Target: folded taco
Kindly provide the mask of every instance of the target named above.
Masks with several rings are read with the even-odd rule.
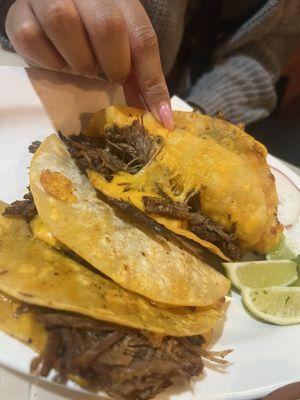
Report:
[[[191,306],[204,307],[213,305],[229,291],[230,283],[226,278],[195,255],[176,242],[176,238],[165,235],[159,224],[149,227],[148,222],[134,220],[130,212],[124,213],[115,207],[115,202],[111,205],[101,198],[84,173],[79,169],[64,143],[55,134],[45,140],[34,155],[30,169],[30,187],[38,214],[38,220],[33,221],[32,225],[35,235],[42,239],[48,238],[52,235],[57,240],[90,264],[96,269],[126,289],[139,294],[157,303],[175,306]],[[136,208],[134,214],[143,214]]]
[[[124,202],[135,207],[165,228],[181,237],[186,238],[207,248],[224,259],[238,259],[246,252],[252,250],[262,253],[268,252],[278,242],[282,228],[277,219],[277,197],[274,180],[266,161],[267,152],[264,146],[245,133],[242,129],[222,119],[201,115],[197,113],[174,112],[175,128],[174,132],[169,132],[158,123],[150,113],[132,108],[111,106],[94,115],[84,135],[62,138],[68,147],[70,153],[82,170],[86,171],[93,186],[108,199],[113,199],[124,207]]]

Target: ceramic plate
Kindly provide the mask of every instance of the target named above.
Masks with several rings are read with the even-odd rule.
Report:
[[[0,156],[0,198],[8,203],[21,197],[28,183],[27,169],[31,156],[26,149],[32,141],[44,138],[56,129],[76,133],[85,122],[89,114],[111,103],[122,103],[123,99],[119,91],[113,86],[105,86],[98,82],[37,70],[26,70],[15,67],[0,67],[0,133],[1,137]],[[173,388],[160,395],[156,399],[189,400],[195,399],[210,400],[224,399],[229,400],[258,399],[276,388],[300,379],[300,353],[299,326],[280,327],[257,321],[248,314],[243,307],[239,295],[233,294],[226,318],[218,324],[212,343],[212,350],[235,349],[228,358],[231,363],[225,368],[207,363],[203,376],[195,380],[187,387]],[[33,351],[5,334],[0,333],[0,364],[26,374],[29,370],[30,362],[35,355]],[[300,178],[278,160],[269,156],[269,164],[280,171],[300,190]],[[294,232],[299,232],[299,221],[295,220],[290,228]],[[175,98],[174,107],[183,109],[187,106]],[[282,193],[280,208],[289,206]],[[73,385],[69,385],[71,390],[81,390]]]

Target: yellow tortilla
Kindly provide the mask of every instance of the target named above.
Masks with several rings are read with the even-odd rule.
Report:
[[[142,295],[156,302],[176,306],[208,306],[214,304],[228,292],[231,283],[222,275],[196,257],[182,250],[172,242],[140,229],[133,224],[120,218],[118,212],[97,197],[96,192],[85,175],[80,172],[65,146],[54,134],[53,135],[46,139],[34,156],[32,162],[30,170],[30,186],[40,218],[54,236],[58,240],[86,260],[97,269],[125,288]]]
[[[162,136],[164,144],[152,160],[136,174],[121,172],[114,174],[113,180],[109,182],[100,174],[90,170],[88,174],[93,186],[110,197],[127,201],[144,211],[143,196],[150,196],[160,198],[159,190],[162,189],[174,202],[186,203],[191,193],[201,192],[201,209],[204,215],[221,225],[225,231],[233,231],[242,251],[255,250],[261,253],[266,253],[278,242],[282,228],[277,219],[277,196],[273,177],[266,162],[267,151],[264,146],[253,139],[239,128],[226,121],[196,113],[174,112],[176,130],[170,133],[159,124],[150,113],[130,108],[111,106],[93,116],[85,134],[96,136],[103,134],[104,130],[112,125],[123,126],[130,125],[134,120],[142,118],[144,126],[152,136]],[[224,259],[228,259],[217,246],[200,239],[186,228],[185,222],[155,215],[150,216],[172,231],[199,243]]]
[[[16,299],[27,303],[65,311],[74,312],[94,318],[140,329],[148,330],[162,335],[185,336],[206,333],[214,326],[222,314],[222,305],[219,304],[209,308],[199,308],[195,310],[188,308],[165,308],[153,304],[140,296],[125,290],[115,283],[84,267],[50,247],[45,243],[33,237],[29,228],[25,221],[19,219],[0,216],[0,288],[1,292]],[[5,327],[6,331],[13,334],[17,327],[2,320],[1,325]],[[2,203],[0,209],[1,215],[6,205]]]
[[[28,312],[18,315],[17,312],[22,303],[19,301],[0,292],[0,330],[28,345],[38,352],[42,351],[46,343],[47,335],[43,325],[36,320],[32,312]]]
[[[265,222],[262,236],[258,240],[253,249],[258,252],[264,254],[277,244],[283,229],[277,218],[278,198],[276,190],[275,181],[266,160],[267,154],[267,150],[264,145],[257,141],[250,135],[245,132],[239,127],[219,118],[213,118],[197,113],[175,112],[174,117],[176,126],[180,129],[184,129],[200,137],[208,137],[213,140],[224,148],[243,158],[258,180],[258,184],[264,195],[264,201],[266,208]],[[241,204],[242,200],[238,198],[236,208]]]

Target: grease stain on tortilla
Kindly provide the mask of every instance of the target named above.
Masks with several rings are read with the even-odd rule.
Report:
[[[65,202],[73,203],[77,201],[77,199],[73,192],[74,190],[73,184],[66,176],[59,172],[53,172],[48,169],[41,172],[40,181],[43,187],[47,194],[54,198],[58,200],[67,201]]]
[[[37,272],[37,270],[36,266],[29,264],[22,264],[18,267],[18,271],[19,273],[28,274],[33,274]]]

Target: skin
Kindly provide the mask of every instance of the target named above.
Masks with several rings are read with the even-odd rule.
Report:
[[[297,383],[290,384],[279,389],[275,391],[262,399],[265,400],[298,400],[300,397],[300,382],[295,382]]]
[[[151,23],[140,1],[132,0],[16,0],[9,10],[6,21],[6,29],[8,37],[15,49],[29,64],[52,70],[68,72],[91,77],[104,76],[111,82],[123,84],[126,100],[129,105],[142,108],[147,107],[169,130],[173,130],[173,122],[168,91],[162,69],[157,38]]]

